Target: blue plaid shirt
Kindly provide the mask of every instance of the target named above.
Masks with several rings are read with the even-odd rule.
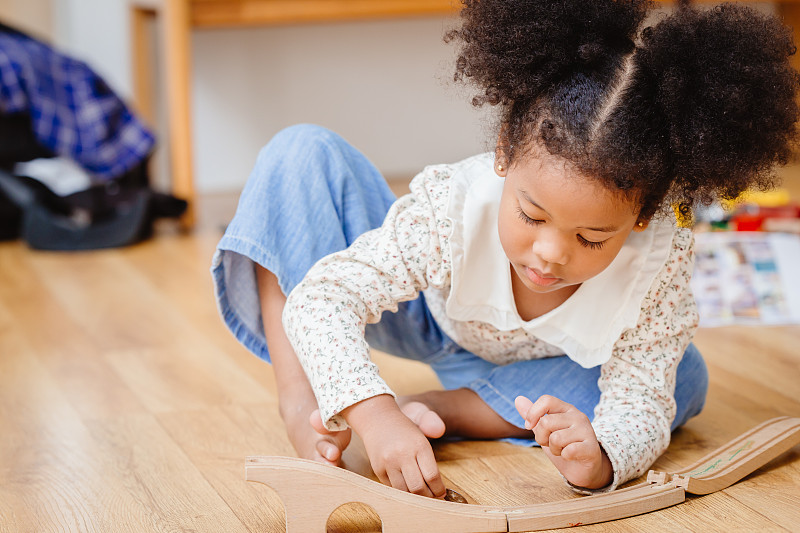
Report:
[[[102,180],[117,177],[132,169],[145,159],[155,144],[153,135],[112,91],[105,82],[84,63],[58,53],[48,46],[21,33],[0,25],[0,114],[25,113],[31,117],[34,135],[41,144],[55,154],[73,159],[95,177]]]

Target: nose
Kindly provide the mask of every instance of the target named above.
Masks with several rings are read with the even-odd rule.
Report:
[[[568,259],[568,247],[561,236],[553,234],[540,234],[537,239],[533,242],[532,251],[543,261],[549,264],[554,264],[563,265],[567,263]]]

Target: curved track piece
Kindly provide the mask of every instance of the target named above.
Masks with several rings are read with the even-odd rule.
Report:
[[[266,484],[277,491],[285,506],[287,533],[320,533],[325,531],[328,518],[339,506],[358,501],[371,506],[380,516],[385,533],[408,531],[435,531],[443,533],[489,533],[509,531],[519,532],[575,526],[623,518],[667,507],[684,501],[685,493],[708,494],[729,486],[800,443],[800,418],[780,417],[766,422],[735,439],[689,467],[677,473],[649,472],[647,483],[598,495],[571,499],[564,501],[517,507],[467,505],[428,498],[396,490],[341,468],[295,458],[264,456],[247,457],[246,479]]]
[[[661,476],[662,481],[674,480],[678,485],[683,486],[688,493],[699,495],[707,494],[721,490],[735,483],[767,463],[800,443],[800,418],[778,417],[767,421],[740,436],[683,470],[670,474],[650,473],[647,480],[654,480]]]
[[[661,509],[683,502],[685,498],[684,488],[672,484],[656,485],[646,483],[598,495],[579,497],[565,501],[546,503],[506,509],[510,532],[520,532],[562,528],[591,524],[629,517]]]
[[[283,457],[254,456],[246,459],[246,479],[263,483],[273,488],[279,495],[285,506],[287,533],[325,533],[328,517],[340,506],[352,502],[364,503],[373,508],[382,519],[383,532],[424,531],[476,533],[507,532],[506,514],[502,508],[463,504],[434,499],[397,490],[344,469],[307,460]]]
[[[408,531],[433,531],[448,533],[526,531],[567,527],[627,517],[667,507],[684,501],[684,489],[673,485],[656,485],[644,484],[600,495],[522,507],[483,506],[458,504],[402,492],[343,469],[306,460],[284,457],[256,456],[247,458],[246,480],[261,482],[275,489],[285,506],[287,533],[324,533],[328,517],[341,505],[353,502],[365,503],[374,509],[381,518],[384,533]]]

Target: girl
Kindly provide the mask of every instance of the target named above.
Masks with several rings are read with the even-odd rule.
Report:
[[[337,465],[354,429],[362,438],[376,476],[396,488],[434,497],[444,493],[429,440],[443,435],[538,444],[567,481],[579,492],[611,490],[644,472],[669,444],[670,431],[701,411],[707,388],[706,366],[691,342],[698,321],[689,283],[692,267],[692,232],[677,228],[669,206],[737,195],[747,188],[769,186],[774,165],[788,160],[798,114],[795,96],[799,78],[786,59],[794,52],[790,32],[774,19],[732,4],[701,12],[685,5],[650,28],[640,29],[651,5],[644,0],[465,0],[461,26],[447,36],[462,45],[455,78],[475,82],[481,91],[473,103],[495,105],[500,112],[496,150],[455,164],[426,167],[411,183],[411,193],[396,201],[376,169],[339,136],[315,126],[297,126],[279,133],[260,154],[236,214],[218,248],[213,268],[219,306],[226,324],[246,347],[275,366],[282,417],[299,456]],[[369,347],[430,364],[446,389],[397,399],[369,358]]]

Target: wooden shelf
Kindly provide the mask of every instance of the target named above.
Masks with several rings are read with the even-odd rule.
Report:
[[[250,26],[286,24],[379,18],[429,16],[456,13],[460,4],[450,0],[191,0],[190,21],[192,26],[202,28]]]

